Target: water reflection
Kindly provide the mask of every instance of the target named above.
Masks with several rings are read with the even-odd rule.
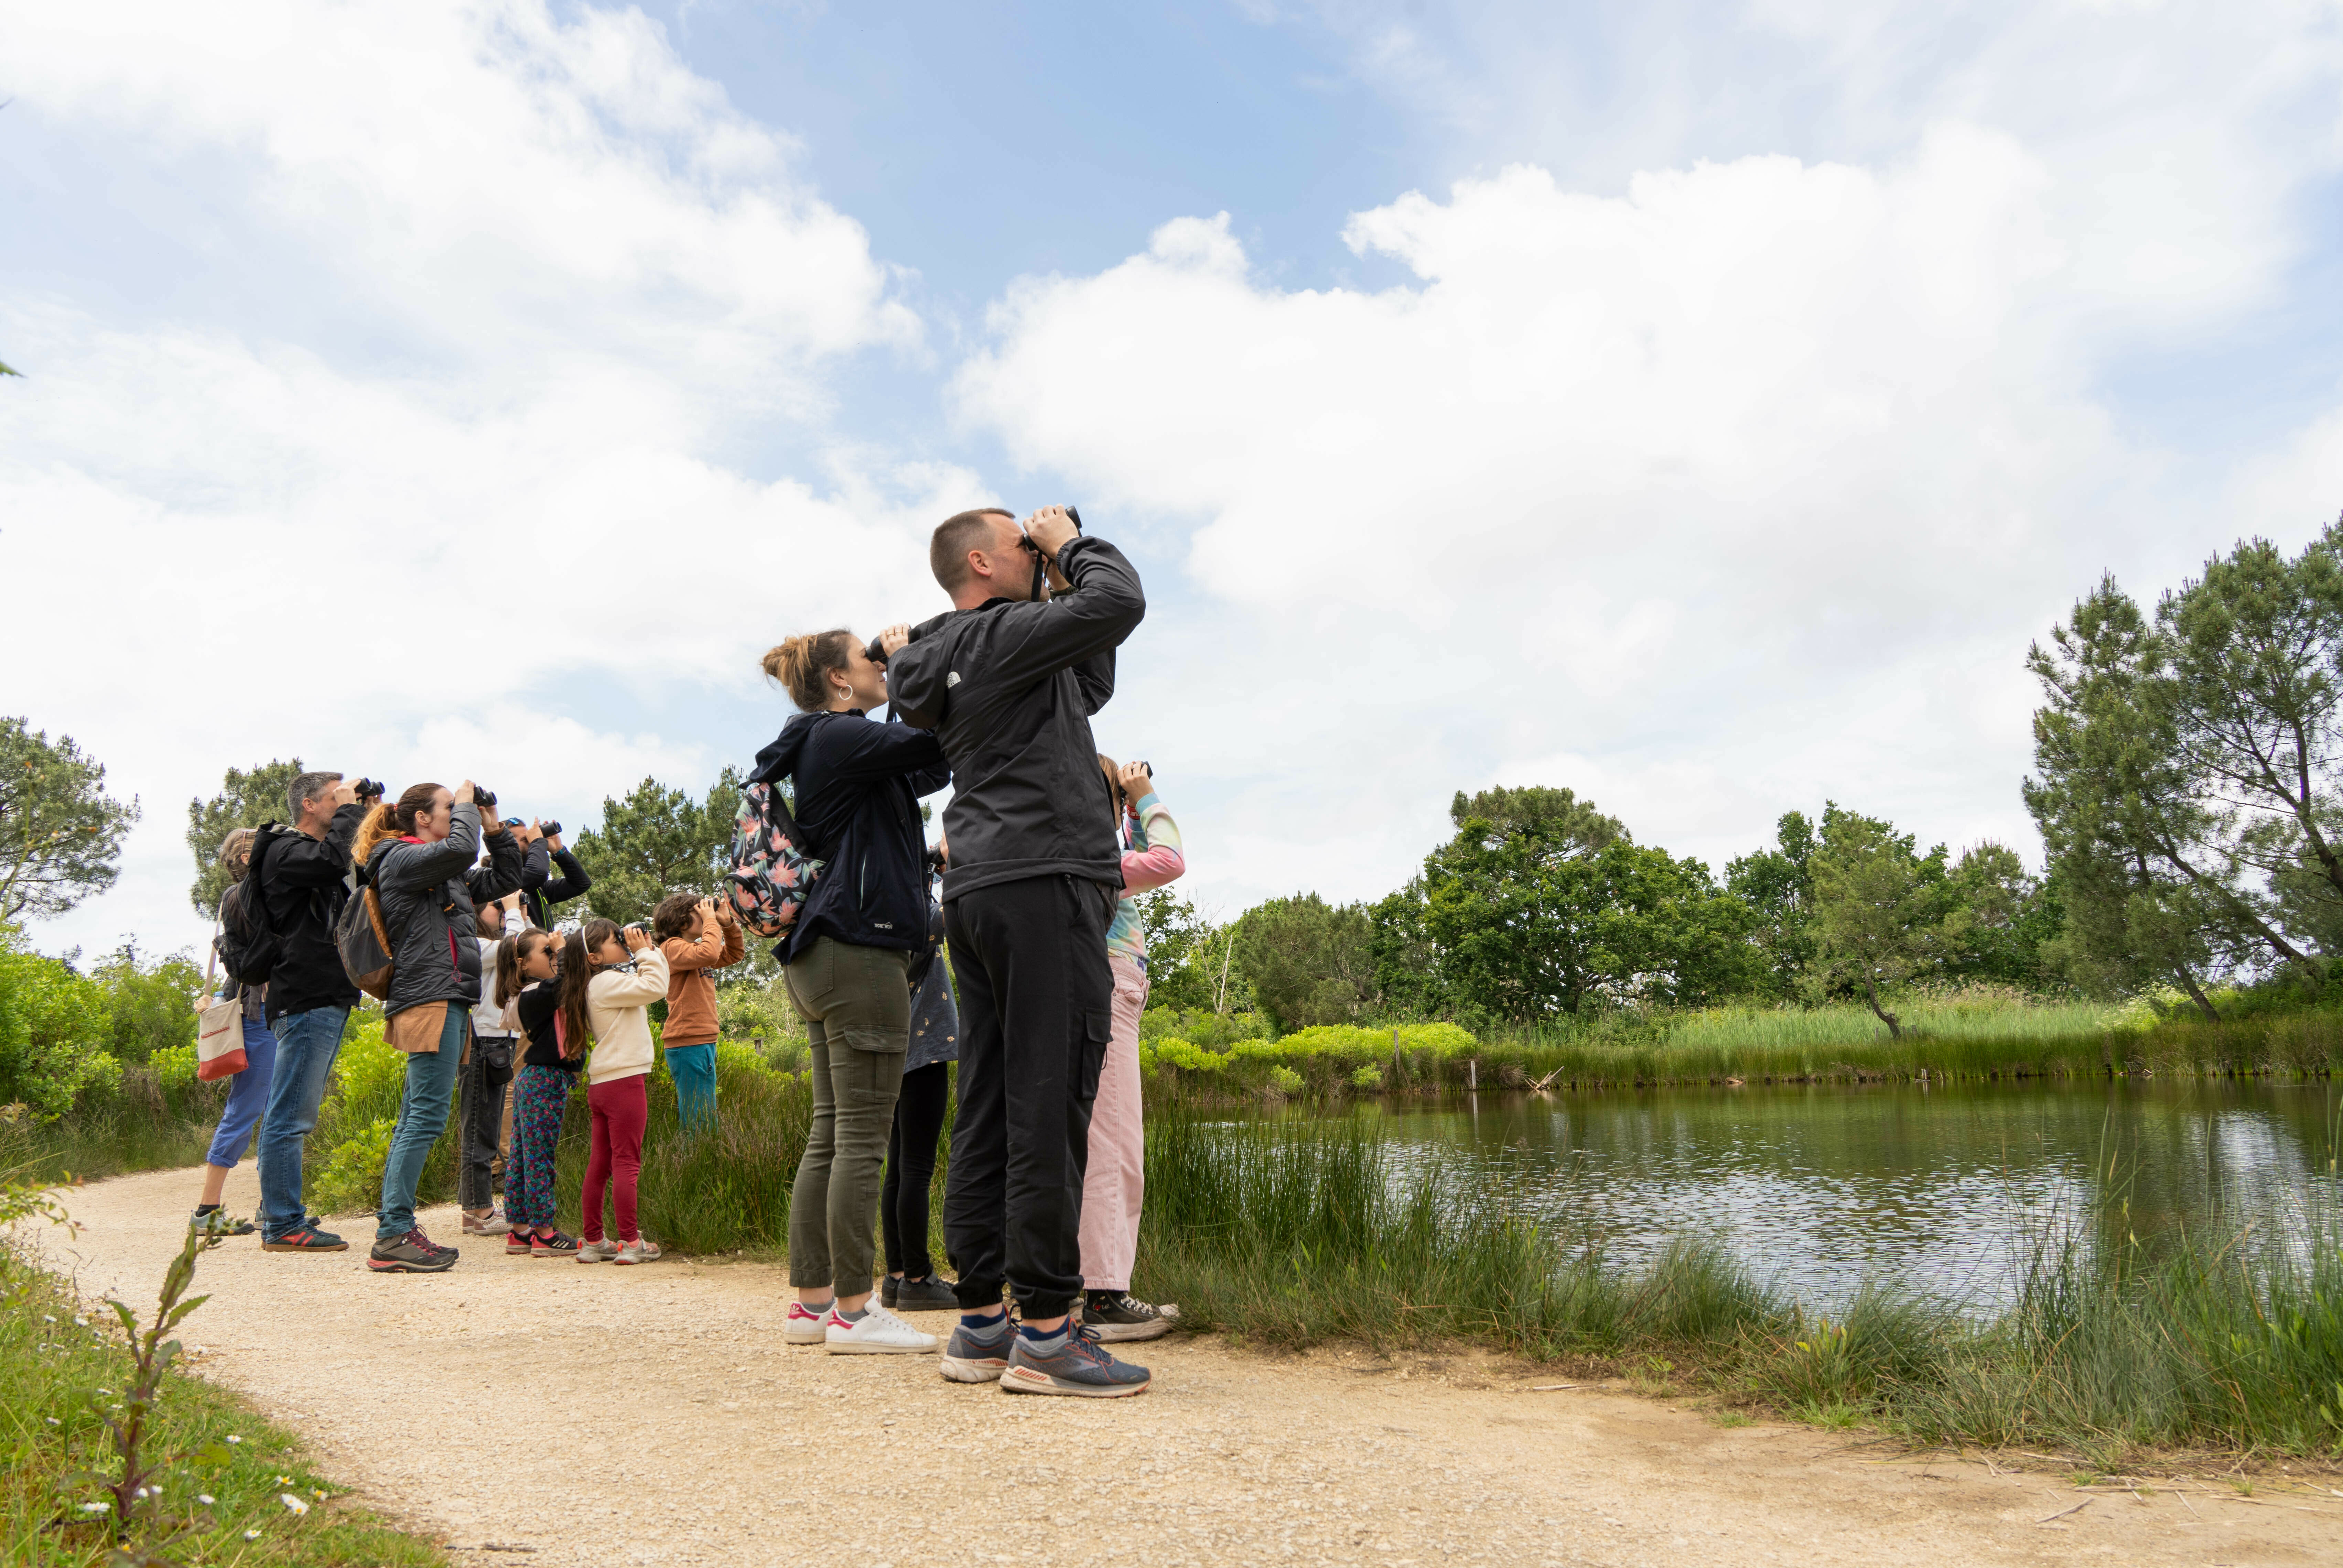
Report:
[[[2084,1217],[2150,1238],[2176,1224],[2204,1224],[2221,1212],[2259,1220],[2265,1231],[2290,1228],[2333,1180],[2338,1104],[2333,1085],[2166,1081],[2066,1086],[1986,1083],[1934,1087],[1862,1085],[1625,1091],[1580,1096],[1480,1095],[1434,1105],[1372,1102],[1339,1113],[1380,1118],[1403,1149],[1438,1159],[1475,1190],[1625,1261],[1643,1258],[1674,1236],[1715,1239],[1765,1278],[1820,1306],[1843,1303],[1864,1279],[1890,1281],[1992,1306],[2006,1302],[2027,1249]]]

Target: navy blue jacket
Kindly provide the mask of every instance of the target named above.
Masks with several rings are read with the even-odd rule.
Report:
[[[821,934],[857,946],[918,951],[927,945],[929,904],[918,797],[943,789],[951,779],[936,736],[896,722],[872,723],[859,710],[799,714],[759,756],[750,782],[793,781],[793,816],[825,868],[774,958],[787,963]]]

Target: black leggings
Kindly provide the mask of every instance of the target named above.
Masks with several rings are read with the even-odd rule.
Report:
[[[924,1278],[934,1271],[928,1240],[930,1191],[949,1092],[950,1063],[938,1062],[904,1073],[889,1139],[880,1204],[888,1271],[913,1278]]]

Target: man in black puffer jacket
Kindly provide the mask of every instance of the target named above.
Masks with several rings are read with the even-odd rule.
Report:
[[[487,837],[490,863],[475,868],[483,825],[469,780],[453,793],[437,784],[414,786],[368,819],[355,847],[378,900],[396,968],[385,1002],[387,1039],[408,1056],[405,1090],[386,1165],[377,1240],[368,1266],[377,1271],[440,1271],[454,1263],[456,1251],[431,1242],[415,1221],[415,1195],[425,1160],[445,1127],[468,1038],[469,1010],[480,999],[482,978],[475,909],[519,890],[525,860],[516,837],[500,824]]]
[[[1090,1117],[1110,1033],[1111,979],[1104,940],[1122,886],[1114,811],[1088,721],[1113,695],[1116,649],[1141,622],[1146,606],[1138,576],[1113,545],[1081,535],[1064,508],[1050,508],[1020,526],[1009,513],[984,509],[950,518],[933,535],[930,566],[957,608],[921,626],[888,663],[890,695],[906,722],[934,729],[950,763],[955,793],[944,814],[951,862],[943,884],[947,937],[962,1015],[957,1112],[944,1212],[946,1241],[967,1319],[992,1319],[1005,1279],[1019,1299],[1023,1326],[1012,1347],[1007,1326],[965,1322],[946,1350],[942,1370],[956,1382],[1001,1380],[1005,1390],[1101,1397],[1143,1392],[1149,1376],[1068,1330],[1066,1319],[1082,1287],[1079,1225]],[[1036,563],[1046,563],[1072,591],[1056,599],[1035,598]]]

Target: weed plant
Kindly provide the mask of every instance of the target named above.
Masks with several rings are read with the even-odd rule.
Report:
[[[107,1416],[121,1418],[139,1372],[118,1325],[82,1306],[65,1282],[0,1249],[0,1435],[8,1445],[5,1481],[0,1481],[0,1531],[9,1568],[94,1568],[126,1560],[115,1554],[116,1503],[102,1483],[123,1471]],[[136,1501],[189,1524],[168,1547],[169,1561],[185,1566],[381,1564],[417,1568],[447,1561],[429,1543],[401,1534],[338,1501],[340,1489],[310,1469],[295,1437],[258,1418],[225,1392],[172,1369],[161,1374],[146,1418],[139,1448],[156,1473],[145,1478],[150,1496]]]

